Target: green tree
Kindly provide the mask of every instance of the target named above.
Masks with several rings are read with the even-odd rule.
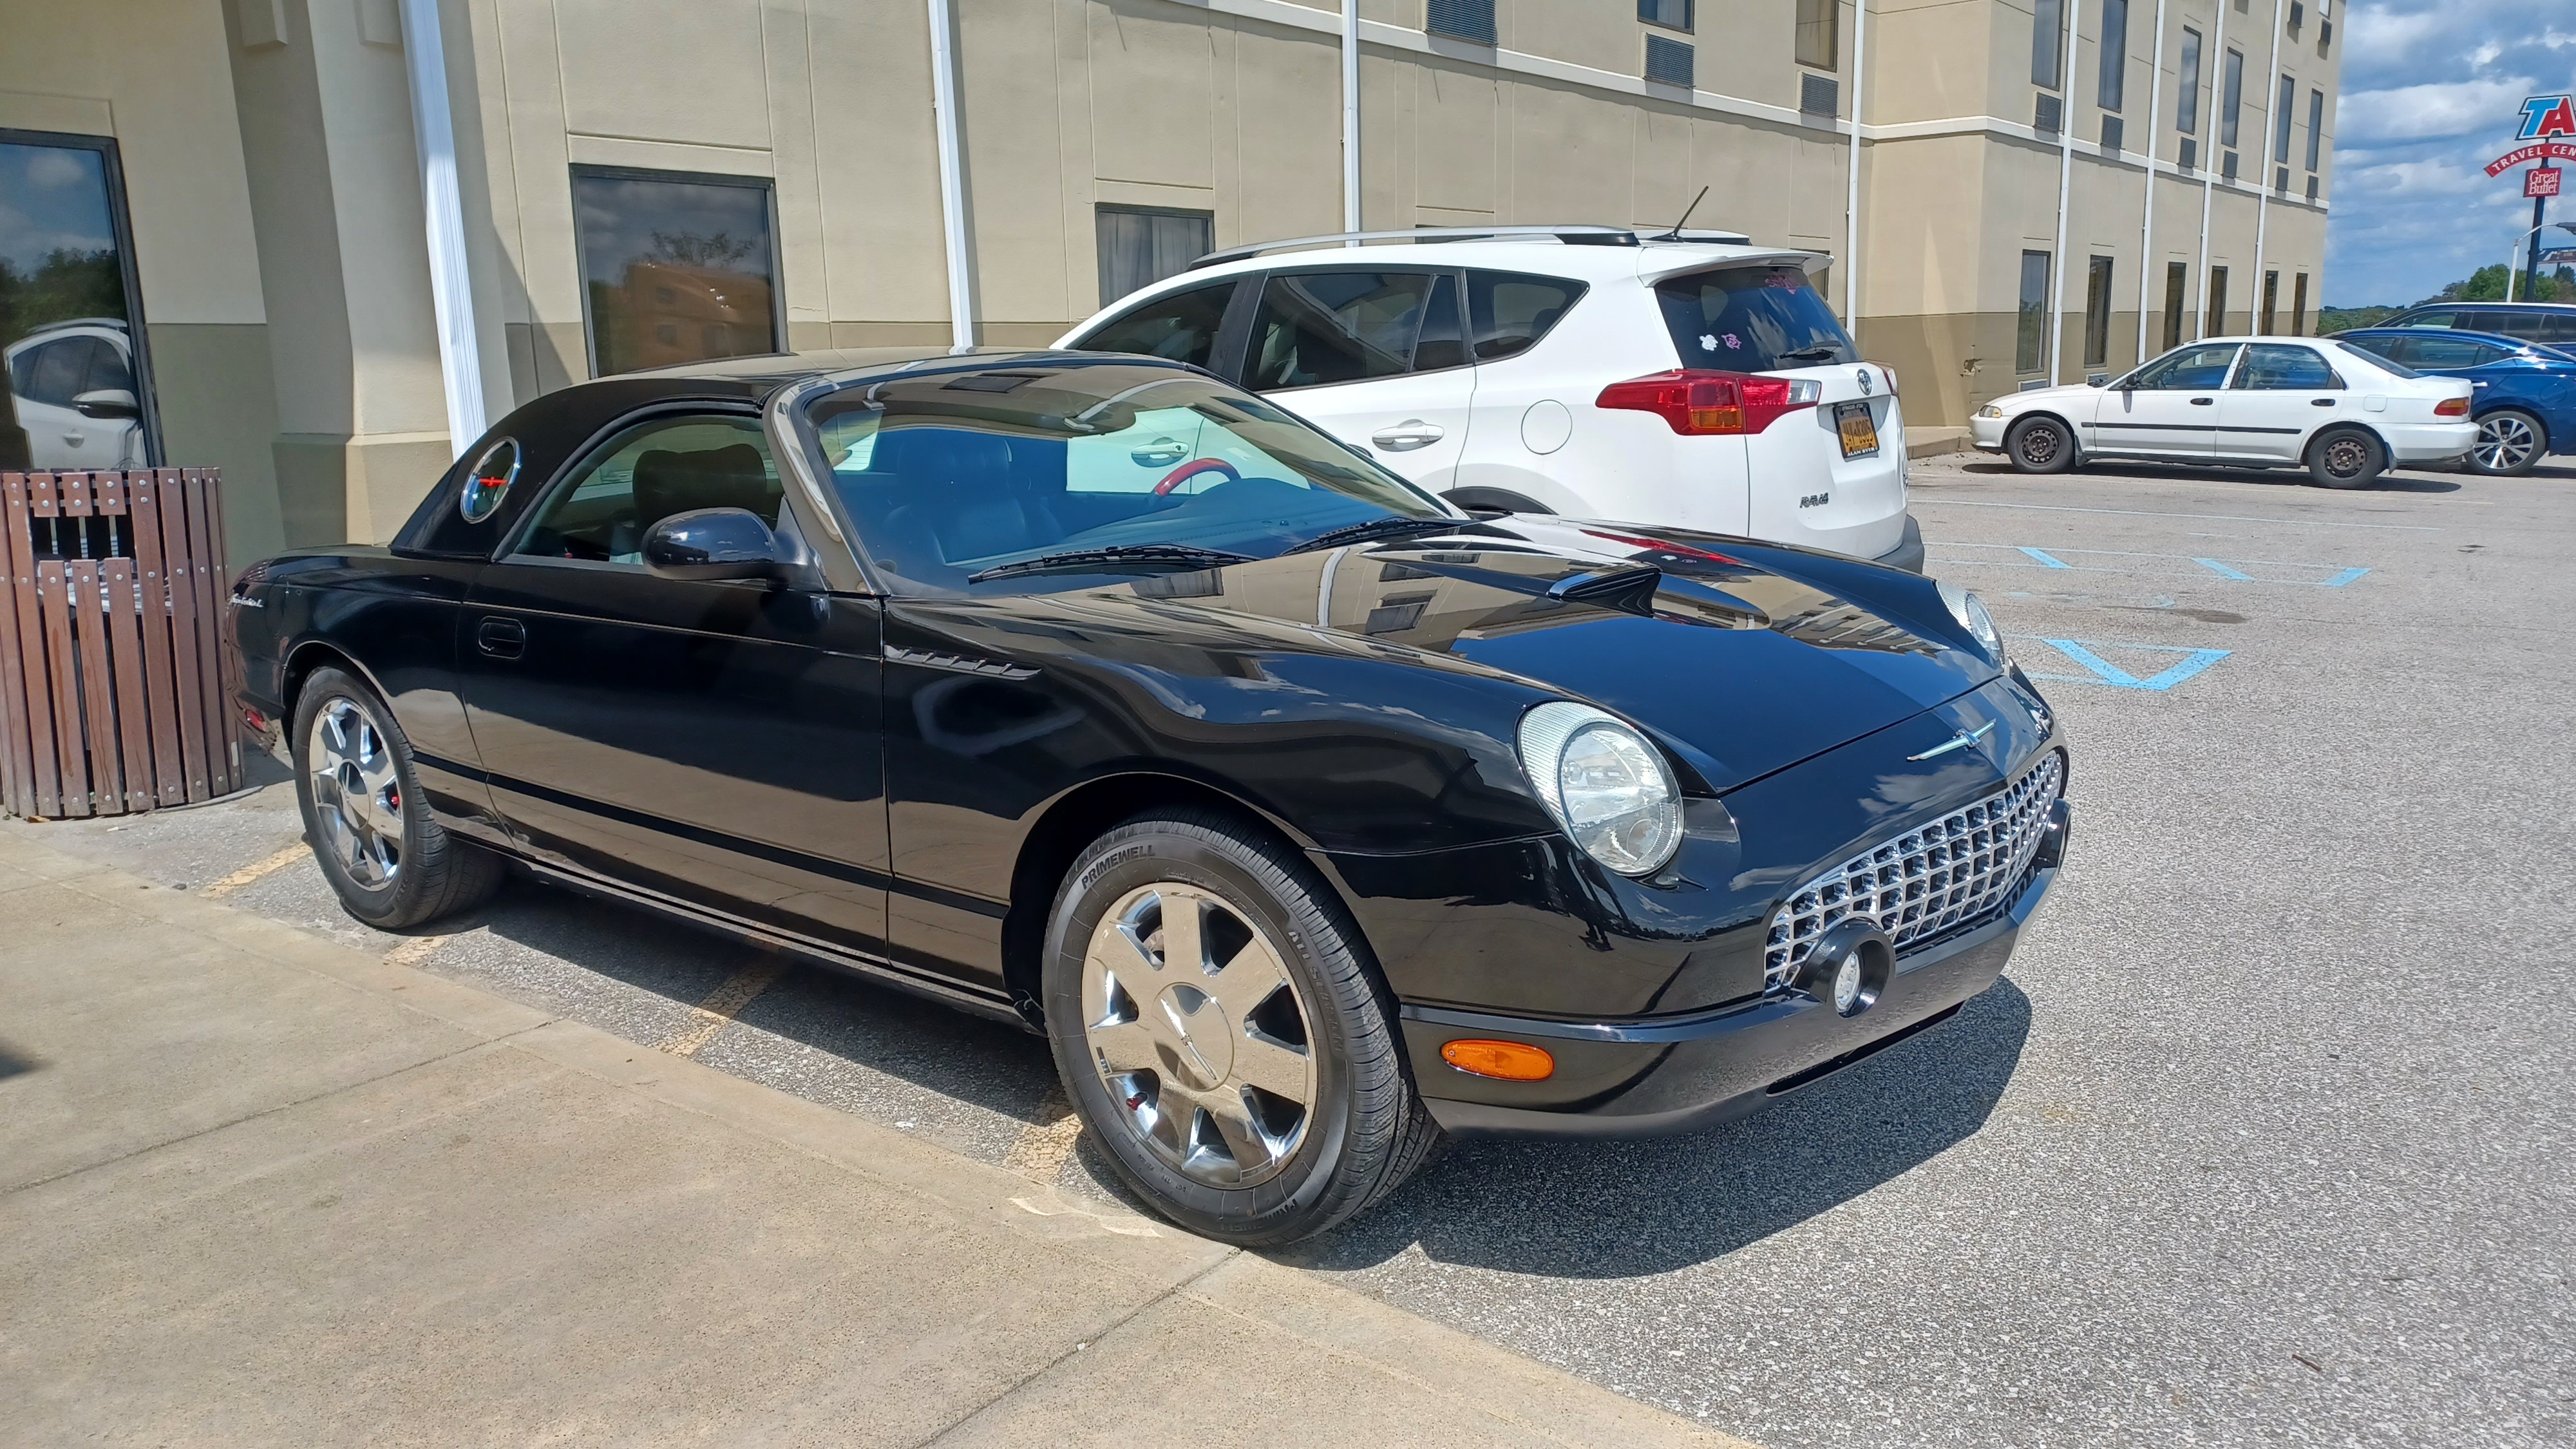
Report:
[[[78,251],[65,248],[49,252],[33,269],[25,270],[0,257],[0,344],[11,342],[39,326],[80,317],[124,318],[126,307],[122,276],[114,250]]]

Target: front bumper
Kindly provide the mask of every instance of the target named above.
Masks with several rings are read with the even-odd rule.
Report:
[[[1462,1136],[1640,1137],[1700,1131],[1750,1114],[1880,1050],[1939,1024],[1998,980],[2019,937],[2054,884],[2072,812],[2061,800],[2052,817],[2054,839],[2011,908],[1984,925],[1906,956],[1878,1003],[1855,1017],[1841,1017],[1823,1001],[1798,991],[1682,1016],[1609,1023],[1542,1020],[1421,1006],[1405,1006],[1401,1020],[1426,1106],[1445,1131]],[[1463,1038],[1499,1038],[1541,1045],[1555,1057],[1558,1072],[1546,1082],[1527,1085],[1527,1102],[1468,1101],[1439,1096],[1444,1077],[1455,1077],[1440,1053],[1444,1044]]]
[[[1972,416],[1968,426],[1972,446],[1978,450],[1992,452],[2001,450],[2003,436],[2012,421],[2009,417],[2003,418],[1986,418]]]
[[[2437,463],[2463,456],[2475,446],[2479,427],[2473,419],[2454,423],[2410,424],[2382,424],[2380,430],[2394,463]]]

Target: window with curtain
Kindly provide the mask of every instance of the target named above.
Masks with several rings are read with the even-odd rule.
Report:
[[[2261,320],[2258,332],[2263,335],[2273,335],[2276,326],[2280,275],[2278,271],[2266,269],[2262,281]]]
[[[2164,307],[2162,346],[2168,350],[2181,345],[2188,279],[2187,263],[2169,262]]]
[[[2084,365],[2089,368],[2106,365],[2112,305],[2114,259],[2107,256],[2092,256],[2089,261],[2084,340]]]
[[[1100,301],[1105,305],[1153,283],[1177,275],[1192,261],[1212,250],[1212,214],[1151,208],[1100,205],[1094,207]]]
[[[2222,335],[2226,330],[2227,293],[2228,289],[2228,267],[2217,266],[2210,269],[2204,330],[2202,336]]]
[[[2097,84],[2097,102],[2102,110],[2114,112],[2121,111],[2124,96],[2127,49],[2128,0],[2102,0],[2099,73]]]
[[[2022,252],[2019,289],[2015,364],[2017,373],[2028,374],[2044,371],[2047,360],[2047,308],[2051,257],[2047,251],[2027,251]]]
[[[1638,19],[1642,22],[1690,33],[1694,27],[1694,0],[1638,0]]]
[[[2066,0],[2034,0],[2034,19],[2032,65],[2033,84],[2053,90],[2061,86],[2060,67],[2065,38]]]
[[[1838,67],[1840,0],[1797,0],[1794,59],[1798,64],[1828,70]]]

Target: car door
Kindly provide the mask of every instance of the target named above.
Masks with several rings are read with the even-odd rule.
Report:
[[[130,416],[87,416],[80,408],[79,399],[99,391],[123,391],[130,402],[134,380],[121,352],[105,338],[74,331],[28,347],[9,358],[10,383],[20,423],[28,434],[32,468],[55,470],[107,469],[139,464],[139,424]]]
[[[2215,452],[2218,461],[2297,462],[2304,454],[2306,443],[2318,428],[2352,410],[2345,382],[2317,349],[2299,343],[2251,343],[2221,398]]]
[[[2095,411],[2089,451],[2188,460],[2207,460],[2215,454],[2221,394],[2242,345],[2231,343],[2186,345],[2156,360],[2104,392]]]
[[[1252,315],[1242,382],[1416,484],[1436,493],[1452,485],[1468,441],[1478,373],[1467,351],[1459,280],[1455,273],[1335,269],[1276,271],[1265,277]]]
[[[869,950],[882,945],[888,869],[879,702],[881,621],[876,600],[763,582],[678,580],[651,572],[638,554],[646,531],[661,518],[702,507],[745,506],[782,529],[798,532],[756,415],[691,408],[632,418],[570,467],[470,590],[463,617],[464,702],[496,810],[538,860],[638,887],[667,899]]]

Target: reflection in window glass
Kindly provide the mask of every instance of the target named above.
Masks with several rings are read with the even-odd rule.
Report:
[[[1469,274],[1470,317],[1474,333],[1472,348],[1476,360],[1491,361],[1517,354],[1536,344],[1584,294],[1586,284],[1539,276],[1479,271]]]
[[[0,417],[0,468],[82,469],[148,466],[152,458],[143,417],[147,402],[136,357],[137,335],[119,242],[120,183],[109,142],[50,136],[41,142],[0,139],[0,345],[10,392],[9,411]]]
[[[2047,360],[2046,333],[2050,254],[2043,251],[2023,251],[2021,261],[2016,338],[2016,371],[2025,375],[2042,371]]]
[[[1262,391],[1354,381],[1406,373],[1433,279],[1428,274],[1327,271],[1275,274],[1266,281],[1252,328],[1252,355],[1248,370],[1250,386]]]
[[[2199,31],[2186,26],[2182,33],[2182,42],[2177,72],[2177,99],[2176,128],[2182,135],[2196,134],[2198,124],[2202,47],[2202,37]]]
[[[659,418],[634,426],[602,445],[548,501],[516,552],[521,555],[640,565],[643,536],[663,518],[703,508],[745,508],[775,527],[783,494],[759,421],[743,416]]]
[[[2239,351],[2239,343],[2198,344],[2178,350],[2150,363],[2127,381],[2126,386],[2136,390],[2190,390],[2219,388],[2225,383]]]
[[[1658,305],[1684,368],[1757,372],[1857,361],[1857,351],[1830,307],[1798,266],[1756,266],[1726,268],[1666,279],[1655,286]]]
[[[782,351],[775,302],[776,268],[767,182],[575,170],[575,209],[589,313],[595,376],[718,358]]]
[[[2240,390],[2342,390],[2344,383],[2317,351],[2305,347],[2270,344],[2251,344],[2233,386]]]
[[[1211,365],[1215,340],[1236,284],[1230,279],[1210,286],[1195,288],[1160,298],[1104,325],[1079,344],[1084,350],[1142,353],[1203,367]]]

